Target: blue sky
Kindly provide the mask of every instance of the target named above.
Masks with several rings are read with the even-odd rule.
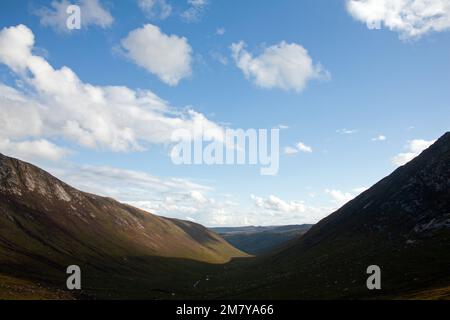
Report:
[[[69,31],[64,24],[67,14],[59,12],[46,1],[23,1],[2,1],[0,6],[0,123],[4,128],[0,134],[0,152],[35,163],[82,190],[110,196],[162,215],[192,220],[210,226],[255,224],[260,225],[316,222],[417,154],[450,128],[450,6],[445,0],[430,0],[434,6],[422,7],[424,0],[401,0],[396,7],[386,1],[364,0],[343,1],[311,0],[256,1],[182,0],[72,1],[81,7],[81,29]],[[261,176],[258,166],[238,166],[174,165],[168,155],[172,146],[166,135],[179,126],[171,121],[176,118],[181,127],[194,127],[197,119],[188,110],[207,119],[209,125],[215,128],[269,129],[280,127],[280,169],[276,176]],[[121,97],[131,92],[137,96],[124,103]],[[306,152],[297,147],[299,141],[311,149]],[[238,51],[232,50],[241,40],[246,44]],[[137,117],[134,108],[149,111]],[[56,1],[64,8],[72,2]],[[115,86],[129,91],[111,90]],[[95,94],[103,95],[101,104]],[[143,91],[146,99],[138,100]],[[378,22],[379,28],[368,28]],[[284,153],[289,146],[292,154]]]

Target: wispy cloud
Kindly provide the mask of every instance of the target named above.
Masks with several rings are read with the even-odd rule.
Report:
[[[379,135],[371,139],[373,141],[385,141],[387,139],[385,135]]]
[[[186,10],[181,13],[181,18],[186,22],[190,23],[194,22],[198,22],[201,18],[205,11],[207,6],[208,6],[209,2],[208,0],[187,0],[187,2],[189,6]]]
[[[350,129],[342,128],[344,129],[340,129],[336,130],[337,133],[342,134],[353,134],[358,132],[358,130],[354,129]]]
[[[284,150],[284,154],[287,155],[291,155],[295,154],[299,152],[308,153],[312,153],[313,151],[312,147],[309,146],[302,142],[298,142],[295,146],[295,148],[290,146],[285,147]]]
[[[284,154],[287,155],[291,155],[295,154],[299,152],[298,149],[288,146],[284,148]]]
[[[138,4],[139,8],[143,11],[147,18],[152,19],[158,19],[163,20],[167,18],[171,15],[172,11],[172,6],[165,0],[138,0]]]
[[[216,34],[222,36],[220,35],[224,35],[226,31],[227,30],[223,27],[220,27],[216,29]]]

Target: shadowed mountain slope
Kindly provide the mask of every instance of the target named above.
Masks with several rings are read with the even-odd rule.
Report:
[[[108,198],[101,197],[76,190],[35,166],[0,154],[0,274],[55,281],[59,285],[65,286],[65,269],[71,264],[80,265],[88,277],[108,276],[138,276],[144,274],[149,277],[158,278],[158,274],[170,274],[180,269],[179,277],[183,276],[186,264],[199,264],[194,261],[216,264],[228,262],[232,257],[245,257],[246,255],[203,226],[190,222],[160,217]]]
[[[446,133],[435,143],[417,157],[391,174],[314,226],[298,240],[266,257],[241,263],[234,269],[230,267],[227,283],[239,283],[233,287],[222,288],[222,292],[238,297],[281,298],[366,298],[381,296],[390,297],[421,296],[421,289],[430,292],[443,292],[433,288],[446,288],[447,297],[450,284],[450,133]],[[366,286],[366,270],[369,265],[379,265],[382,272],[382,290],[369,291]],[[212,282],[212,286],[221,284]]]

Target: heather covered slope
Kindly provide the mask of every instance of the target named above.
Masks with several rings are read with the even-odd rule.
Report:
[[[228,295],[250,298],[322,298],[427,297],[427,292],[442,293],[448,296],[444,289],[450,287],[450,133],[446,133],[438,141],[409,163],[401,167],[347,204],[315,225],[297,241],[267,257],[242,263],[230,272],[228,283],[239,283],[233,287],[222,288],[222,291],[230,290]],[[366,289],[367,267],[374,264],[380,266],[382,271],[382,291],[370,291]]]
[[[111,199],[81,192],[60,181],[39,168],[21,161],[0,155],[0,274],[54,281],[57,285],[64,284],[65,269],[68,265],[76,264],[86,271],[86,277],[99,278],[111,276],[137,278],[144,273],[153,281],[161,281],[166,277],[157,275],[165,274],[168,279],[170,276],[184,278],[186,265],[198,265],[202,262],[214,264],[224,263],[235,257],[247,256],[230,245],[217,235],[200,225],[190,222],[159,217]]]

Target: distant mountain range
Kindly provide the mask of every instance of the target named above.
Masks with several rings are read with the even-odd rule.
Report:
[[[305,224],[301,225],[269,226],[257,226],[235,227],[225,227],[209,228],[218,234],[235,247],[247,253],[254,255],[259,255],[267,253],[281,245],[283,245],[288,241],[300,236],[310,229],[312,225],[310,224]]]
[[[450,133],[446,133],[434,144],[417,157],[391,174],[314,226],[303,235],[295,238],[265,254],[252,258],[228,243],[215,233],[195,223],[159,217],[111,199],[78,191],[33,165],[0,155],[0,298],[7,299],[42,298],[59,299],[84,298],[142,298],[153,299],[252,298],[279,299],[412,298],[431,299],[450,298]],[[257,241],[241,238],[243,234],[269,234],[272,238],[275,231],[251,227],[246,229],[215,229],[220,233],[235,240],[240,236],[241,243],[253,243],[253,250],[261,250],[266,244],[255,247]],[[65,291],[66,267],[73,264],[80,265],[83,276],[83,287],[81,291]],[[377,265],[381,269],[382,289],[370,291],[366,286],[368,265]]]

